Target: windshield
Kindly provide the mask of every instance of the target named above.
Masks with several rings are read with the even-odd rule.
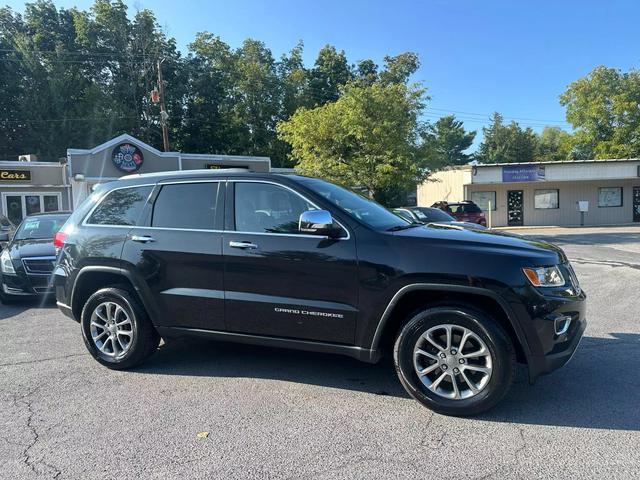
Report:
[[[351,191],[330,183],[316,179],[305,178],[303,181],[306,186],[335,205],[342,210],[371,227],[378,230],[385,230],[397,226],[406,226],[407,222],[377,203]]]
[[[428,222],[448,222],[455,221],[455,219],[442,210],[435,208],[416,208],[412,210],[421,221]]]
[[[52,216],[28,218],[23,221],[17,231],[14,237],[15,240],[40,239],[50,239],[53,241],[54,234],[58,232],[64,224],[68,217],[67,215],[63,216]]]

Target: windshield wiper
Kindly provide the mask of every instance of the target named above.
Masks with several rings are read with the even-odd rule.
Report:
[[[409,223],[411,224],[401,225],[397,225],[389,228],[385,231],[394,232],[399,231],[416,227],[424,226],[424,224],[420,223]]]

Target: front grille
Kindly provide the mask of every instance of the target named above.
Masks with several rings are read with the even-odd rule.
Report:
[[[55,257],[34,257],[30,258],[26,258],[22,260],[25,270],[29,274],[33,274],[50,275],[53,271],[55,263]]]

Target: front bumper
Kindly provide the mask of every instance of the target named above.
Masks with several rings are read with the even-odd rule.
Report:
[[[0,286],[3,295],[7,296],[24,297],[34,297],[52,294],[51,276],[45,275],[6,274],[3,273],[0,279]]]
[[[586,314],[586,295],[581,291],[579,294],[565,297],[549,297],[541,296],[541,302],[531,307],[532,314],[527,334],[529,341],[530,351],[528,357],[529,377],[531,384],[541,375],[549,373],[567,364],[574,354],[583,336],[587,325]]]

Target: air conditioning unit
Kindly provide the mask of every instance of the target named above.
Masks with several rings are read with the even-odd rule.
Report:
[[[26,154],[24,155],[19,155],[18,160],[18,161],[25,162],[33,162],[37,161],[37,156],[33,154]]]

